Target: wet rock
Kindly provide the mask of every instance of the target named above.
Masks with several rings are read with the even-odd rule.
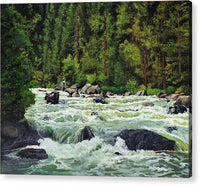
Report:
[[[95,119],[103,121],[107,121],[101,116],[97,116]]]
[[[50,118],[49,116],[44,116],[43,120],[47,121],[51,119]]]
[[[147,102],[142,104],[144,106],[148,106],[153,107],[154,105],[154,104],[150,102]]]
[[[85,126],[83,130],[82,129],[81,133],[79,137],[79,140],[78,141],[80,142],[84,140],[89,140],[93,138],[94,136],[95,138],[95,136],[92,131],[90,127],[89,126]]]
[[[159,98],[160,98],[160,96],[164,94],[163,92],[159,92],[155,95]]]
[[[123,155],[121,153],[117,152],[113,153],[116,155]]]
[[[79,84],[75,83],[76,84],[71,85],[70,88],[71,89],[75,89],[79,88]]]
[[[90,98],[97,97],[93,94],[89,94],[91,95],[86,96],[86,98]]]
[[[99,94],[101,91],[99,86],[97,85],[92,85],[89,87],[88,88],[86,91],[87,94]]]
[[[66,87],[65,92],[68,92],[71,96],[74,92],[75,94],[75,89],[67,88]]]
[[[2,150],[6,150],[18,148],[23,147],[29,145],[39,145],[38,140],[43,137],[42,136],[38,131],[31,126],[30,126],[26,120],[23,120],[19,121],[9,121],[3,122],[1,126],[2,144]]]
[[[91,84],[86,84],[82,87],[81,92],[83,94],[87,94],[87,91],[90,86],[91,88]]]
[[[170,114],[177,114],[187,112],[187,108],[183,105],[177,105],[169,107],[167,113]]]
[[[53,92],[49,93],[46,93],[45,98],[45,99],[47,103],[48,105],[48,103],[57,104],[59,103],[59,92]]]
[[[107,98],[108,97],[104,91],[101,91],[99,95],[101,97]]]
[[[183,105],[188,108],[191,106],[192,99],[191,96],[179,96],[175,103],[173,104],[176,105]]]
[[[130,96],[132,94],[130,92],[126,92],[125,91],[124,96]]]
[[[147,150],[152,150],[156,151],[163,150],[175,150],[175,141],[171,140],[168,139],[152,131],[151,131],[144,129],[139,129],[135,130],[129,129],[131,130],[126,129],[122,131],[116,136],[118,136],[124,140],[129,150],[142,150],[140,149]]]
[[[173,100],[173,101],[177,99],[180,95],[178,94],[170,94],[172,95],[168,95],[166,98],[166,99]]]
[[[48,156],[45,150],[43,149],[25,148],[27,149],[24,149],[18,152],[17,155],[18,156],[22,158],[39,159],[37,160],[46,159],[48,158]]]
[[[98,115],[98,112],[93,112],[89,115],[93,116],[94,115]]]
[[[139,96],[147,96],[147,91],[146,90],[142,90],[140,91],[139,91],[134,95]]]
[[[107,91],[109,92],[106,92],[106,96],[109,97],[110,96],[114,96],[114,93],[110,92],[112,91]]]
[[[77,93],[75,91],[72,95],[72,97],[79,97],[81,96]]]
[[[177,127],[173,126],[175,127],[167,127],[168,132],[171,133],[174,131],[177,131],[178,130]]]
[[[96,103],[107,104],[107,103],[103,97],[97,97],[93,99],[93,103]]]

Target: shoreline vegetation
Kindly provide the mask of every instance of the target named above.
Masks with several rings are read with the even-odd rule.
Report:
[[[87,83],[94,85],[99,85],[104,92],[120,93],[129,92],[134,95],[140,88],[147,91],[147,95],[155,95],[159,92],[170,94],[180,91],[186,95],[191,95],[191,66],[192,68],[191,56],[192,52],[191,47],[191,2],[187,1],[161,2],[127,2],[115,3],[111,2],[103,3],[65,3],[43,4],[8,4],[1,5],[2,54],[1,59],[1,81],[2,121],[11,120],[18,120],[22,118],[27,107],[34,103],[34,96],[29,90],[29,88],[39,87],[52,88],[62,80],[64,75],[67,87],[77,82],[81,87]],[[137,87],[142,84],[145,85],[139,88]]]

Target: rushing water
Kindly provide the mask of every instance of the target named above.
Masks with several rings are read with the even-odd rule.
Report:
[[[26,159],[21,159],[15,155],[20,149],[15,150],[8,155],[15,161],[15,166],[10,166],[7,171],[9,173],[64,175],[111,176],[135,176],[168,177],[187,177],[190,175],[189,140],[189,112],[183,114],[173,115],[167,114],[167,107],[173,103],[168,103],[163,99],[159,99],[154,96],[143,97],[135,96],[119,96],[105,99],[109,104],[96,104],[92,102],[92,98],[69,98],[65,92],[60,92],[60,103],[56,105],[46,104],[44,98],[45,92],[34,89],[32,90],[36,95],[36,103],[27,109],[25,116],[27,120],[37,128],[45,130],[52,133],[53,138],[48,138],[40,139],[40,146],[29,146],[37,148],[44,148],[48,154],[48,159],[39,161]],[[168,151],[159,152],[139,150],[137,152],[128,150],[124,142],[121,138],[117,138],[115,144],[112,137],[124,129],[147,129],[160,134],[168,138],[176,141],[176,151]],[[95,134],[95,138],[77,143],[81,130],[86,126],[90,126]],[[155,103],[153,107],[141,105],[147,102]],[[95,116],[91,116],[91,112],[98,112],[100,119]],[[115,152],[118,152],[123,155],[116,155]],[[175,130],[170,131],[169,127]]]

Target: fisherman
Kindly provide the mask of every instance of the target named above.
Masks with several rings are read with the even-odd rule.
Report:
[[[66,84],[65,77],[66,76],[62,75],[62,80],[60,84],[60,90],[64,91],[66,87]]]

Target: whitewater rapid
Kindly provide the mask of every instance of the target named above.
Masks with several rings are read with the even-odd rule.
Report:
[[[46,138],[40,139],[40,146],[29,146],[36,148],[44,148],[49,156],[48,159],[39,161],[29,160],[23,160],[15,155],[17,150],[10,153],[10,156],[17,159],[19,163],[23,161],[25,166],[17,166],[14,171],[19,173],[34,174],[66,175],[95,176],[129,176],[176,177],[188,177],[190,173],[190,158],[189,154],[190,128],[190,114],[187,112],[182,114],[172,115],[167,114],[167,108],[172,102],[167,103],[165,99],[159,99],[155,96],[146,96],[142,97],[136,96],[117,96],[105,99],[109,104],[97,104],[93,103],[92,98],[69,98],[65,92],[60,92],[60,101],[58,105],[46,104],[44,99],[45,91],[51,91],[47,90],[32,89],[33,93],[36,94],[36,103],[27,109],[25,116],[29,123],[33,125],[38,129],[47,131],[52,134],[52,138]],[[128,150],[124,141],[120,138],[113,140],[115,135],[124,129],[147,129],[155,132],[168,138],[176,141],[176,151],[171,152],[167,151],[158,153],[153,151],[148,151],[140,150],[135,152]],[[96,137],[88,141],[77,142],[81,131],[85,126],[90,126]],[[144,103],[153,103],[155,106],[143,106]],[[90,114],[97,111],[99,117]],[[122,155],[115,155],[117,151]],[[170,132],[169,128],[173,129]]]

